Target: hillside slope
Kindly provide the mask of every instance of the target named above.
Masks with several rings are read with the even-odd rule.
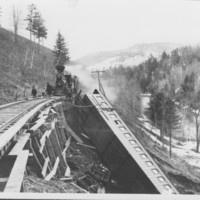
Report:
[[[13,33],[5,29],[0,28],[0,42],[1,46],[0,53],[0,71],[1,69],[0,78],[0,104],[8,102],[19,99],[23,95],[23,91],[27,90],[26,91],[27,95],[30,95],[30,90],[32,85],[36,85],[36,88],[41,89],[44,85],[48,81],[53,83],[54,77],[54,73],[53,56],[51,50],[43,46],[39,46],[35,43],[30,41],[24,37],[18,36],[18,41],[16,44],[13,39]]]
[[[181,46],[181,44],[163,43],[151,43],[147,44],[138,44],[128,48],[122,50],[116,51],[105,51],[99,52],[85,56],[77,60],[77,62],[85,66],[90,66],[87,68],[92,69],[107,69],[110,67],[117,67],[121,65],[126,66],[132,66],[137,65],[145,60],[152,54],[153,56],[157,57],[161,55],[163,51],[169,52],[174,49]]]

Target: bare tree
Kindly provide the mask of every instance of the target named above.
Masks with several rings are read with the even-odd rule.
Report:
[[[12,19],[14,30],[14,42],[17,43],[17,40],[19,29],[22,24],[22,13],[20,9],[15,7],[15,6],[14,4],[12,11]]]
[[[34,48],[32,53],[31,60],[30,68],[32,69],[33,67],[34,58],[35,52],[35,45],[34,43]]]

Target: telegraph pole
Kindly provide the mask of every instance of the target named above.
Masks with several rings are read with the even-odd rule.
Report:
[[[106,98],[106,95],[103,87],[100,80],[100,73],[106,72],[104,71],[97,70],[95,71],[90,72],[92,73],[96,73],[98,77],[98,82],[99,90]]]

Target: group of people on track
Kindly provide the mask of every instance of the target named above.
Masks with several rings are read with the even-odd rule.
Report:
[[[53,87],[47,82],[45,90],[42,92],[42,96],[45,97],[45,96],[50,97],[52,95],[53,91]],[[37,90],[34,84],[31,91],[31,94],[34,99],[35,98],[37,97]]]

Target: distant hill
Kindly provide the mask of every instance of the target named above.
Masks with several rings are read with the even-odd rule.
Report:
[[[18,36],[18,41],[19,42],[15,43],[13,37],[13,33],[3,28],[0,28],[0,45],[1,43],[0,54],[0,104],[8,102],[19,99],[23,96],[23,92],[26,87],[27,95],[30,95],[30,91],[33,84],[40,90],[47,81],[51,82],[54,81],[54,76],[55,72],[53,62],[53,56],[51,50],[43,46],[39,46],[35,43],[30,41],[24,37]]]
[[[149,44],[138,44],[130,47],[126,49],[115,51],[103,51],[88,55],[81,58],[76,61],[78,63],[88,67],[88,69],[106,69],[110,67],[117,67],[121,65],[126,66],[130,66],[137,65],[146,59],[152,54],[153,56],[157,57],[161,55],[163,51],[169,52],[174,49],[179,47],[183,45],[179,44],[167,43],[151,43]]]

